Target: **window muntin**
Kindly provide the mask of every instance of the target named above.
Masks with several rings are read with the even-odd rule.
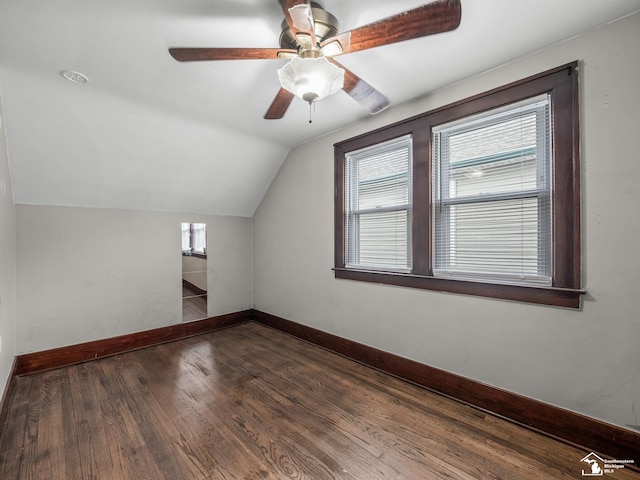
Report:
[[[551,131],[549,94],[537,97],[433,128],[433,214],[435,232],[433,274],[438,277],[511,284],[552,285],[551,234]]]
[[[411,207],[412,199],[411,190],[412,144],[410,136],[404,136],[381,144],[348,153],[345,162],[345,194],[346,264],[350,267],[363,267],[382,270],[409,271],[411,267]]]

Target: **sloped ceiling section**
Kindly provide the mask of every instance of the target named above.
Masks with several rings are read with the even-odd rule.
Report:
[[[283,15],[278,0],[47,0],[0,0],[0,88],[3,94],[10,165],[16,203],[77,206],[251,216],[290,149],[369,115],[342,91],[318,103],[309,124],[309,106],[296,98],[282,120],[263,120],[263,116],[279,88],[276,70],[286,62],[277,60],[256,60],[180,63],[168,56],[168,47],[277,47]],[[341,56],[339,61],[388,97],[392,107],[439,88],[639,10],[640,0],[613,0],[585,2],[581,0],[462,0],[462,24],[452,32]],[[417,0],[325,0],[322,5],[340,20],[342,32],[430,2]],[[90,79],[87,84],[71,84],[60,75],[63,70],[80,71]]]

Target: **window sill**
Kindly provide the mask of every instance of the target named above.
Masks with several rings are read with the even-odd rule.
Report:
[[[183,252],[182,255],[185,256],[194,257],[203,259],[207,259],[207,255],[206,254],[192,253]]]
[[[514,301],[579,309],[581,305],[581,296],[586,293],[584,290],[539,286],[523,286],[486,283],[447,279],[420,275],[400,273],[350,269],[344,268],[334,268],[335,278],[422,289],[443,292],[472,295]]]

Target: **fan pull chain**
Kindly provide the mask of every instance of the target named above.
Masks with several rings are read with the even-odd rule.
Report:
[[[312,111],[314,112],[315,112],[315,102],[311,101],[313,102],[309,102],[309,122],[311,125],[312,121]],[[312,110],[312,106],[313,106],[313,110]]]

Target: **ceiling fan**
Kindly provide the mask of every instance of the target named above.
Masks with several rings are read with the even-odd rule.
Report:
[[[173,58],[181,62],[223,60],[271,59],[290,59],[289,63],[278,72],[282,86],[265,115],[264,119],[279,119],[283,117],[294,97],[298,96],[310,104],[342,89],[371,113],[378,113],[390,104],[384,95],[335,60],[336,56],[457,29],[461,19],[461,0],[439,0],[340,34],[338,20],[318,3],[307,0],[279,0],[285,16],[280,37],[280,48],[170,48],[169,52]]]

